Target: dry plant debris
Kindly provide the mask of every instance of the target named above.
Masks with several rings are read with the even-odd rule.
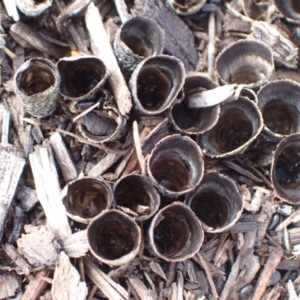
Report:
[[[300,40],[300,8],[297,0],[69,0],[5,0],[0,3],[0,134],[0,299],[46,300],[81,299],[187,300],[206,299],[237,300],[298,299],[300,295],[300,74],[298,59]]]

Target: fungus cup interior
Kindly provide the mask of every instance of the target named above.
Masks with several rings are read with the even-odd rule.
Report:
[[[109,207],[111,203],[111,199],[112,195],[108,187],[102,182],[98,180],[89,178],[84,178],[75,181],[69,185],[67,194],[63,201],[69,213],[79,216],[83,218],[92,218],[94,217]]]
[[[300,97],[300,86],[298,83],[287,80],[283,80],[281,81],[275,81],[270,83],[266,85],[259,91],[258,96],[258,103],[259,107],[262,112],[264,123],[266,127],[270,131],[274,134],[287,135],[300,131],[300,105],[298,100]]]
[[[273,62],[271,50],[265,45],[263,43],[251,41],[244,41],[240,42],[237,42],[226,49],[219,55],[216,64],[217,71],[222,80],[228,83],[235,84],[242,84],[251,85],[262,81],[262,80],[270,78],[273,72]]]
[[[138,226],[135,222],[125,215],[115,211],[110,211],[99,216],[90,223],[87,231],[88,241],[93,252],[99,259],[110,260],[116,260],[128,254],[139,247],[139,234]]]
[[[158,185],[171,192],[184,192],[190,190],[193,186],[199,182],[203,174],[203,166],[202,153],[200,148],[190,140],[184,137],[178,136],[174,136],[157,144],[151,154],[149,162],[149,168],[152,175],[158,184]]]
[[[170,206],[159,213],[154,221],[155,223],[153,231],[153,238],[156,251],[163,256],[170,259],[179,259],[191,255],[198,250],[202,242],[203,236],[199,223],[192,213],[185,207],[181,205],[177,206]]]
[[[140,102],[144,109],[152,111],[160,109],[164,107],[172,86],[172,82],[168,74],[162,70],[154,68],[146,67],[148,68],[143,68],[140,72],[138,76],[137,83],[137,95]]]
[[[190,109],[188,106],[185,97],[181,102],[175,103],[171,110],[172,117],[176,125],[180,129],[186,132],[195,133],[202,133],[207,130],[211,128],[216,122],[218,118],[219,110],[218,106],[209,107],[205,108],[194,108]],[[183,88],[185,95],[196,93],[197,89],[206,90],[212,89],[218,86],[208,79],[204,78],[200,76],[191,76],[187,77]]]
[[[237,219],[239,213],[241,213],[243,206],[243,199],[238,187],[230,178],[215,172],[211,172],[206,174],[198,187],[187,196],[185,202],[192,210],[201,221],[214,230],[223,228],[229,225],[235,225],[231,223]]]
[[[116,183],[114,190],[114,194],[115,202],[117,205],[126,207],[137,213],[139,215],[147,215],[152,211],[155,206],[159,207],[159,196],[151,183],[146,178],[136,174],[132,174],[121,179]],[[139,206],[149,207],[145,212],[139,212]]]
[[[52,68],[44,62],[31,61],[28,68],[18,73],[16,80],[18,87],[23,93],[29,96],[36,94],[41,93],[45,91],[55,84],[55,77]]]
[[[58,65],[58,69],[61,76],[61,86],[60,84],[61,93],[69,97],[76,98],[81,97],[87,94],[95,88],[104,78],[106,73],[106,69],[104,64],[100,61],[96,59],[90,58],[82,58],[79,60],[63,60],[59,61]]]
[[[138,17],[135,17],[126,22],[123,26],[121,31],[120,38],[133,53],[141,57],[149,57],[155,54],[160,54],[163,47],[162,43],[163,37],[162,31],[156,23],[150,19]]]
[[[242,150],[242,148],[248,145],[254,137],[258,135],[262,129],[263,125],[262,117],[256,104],[244,97],[240,97],[238,100],[225,104],[221,106],[221,112],[217,124],[209,131],[205,133],[197,139],[201,146],[208,150],[208,155],[227,155],[234,154]]]

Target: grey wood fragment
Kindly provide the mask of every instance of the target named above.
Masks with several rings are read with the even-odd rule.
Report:
[[[58,239],[63,239],[71,234],[71,230],[68,221],[65,207],[62,202],[58,176],[56,169],[52,152],[50,146],[36,146],[34,152],[29,155],[30,163],[36,187],[37,196],[44,210],[49,226]]]
[[[23,186],[19,191],[17,195],[17,199],[19,200],[19,206],[25,211],[30,211],[38,201],[37,195],[35,190],[29,187],[25,186]]]
[[[11,205],[12,200],[21,174],[25,165],[24,152],[16,147],[9,145],[0,145],[0,159],[1,163],[0,172],[0,240],[1,240],[3,233],[4,226],[8,211]]]
[[[76,269],[71,263],[67,255],[62,251],[59,255],[57,259],[56,266],[54,274],[51,292],[53,299],[58,300],[85,300],[87,295],[87,288],[86,283],[80,280],[80,275]]]
[[[14,296],[16,292],[20,289],[21,284],[21,280],[20,279],[14,272],[9,272],[11,273],[6,273],[0,274],[0,299],[8,299],[13,296]]]
[[[58,253],[60,246],[57,242],[53,233],[44,226],[37,227],[30,225],[25,225],[24,229],[25,229],[26,234],[22,234],[21,238],[17,240],[18,249],[31,265],[36,267],[45,266],[50,266],[54,264],[57,258]]]
[[[61,245],[62,249],[69,257],[78,258],[84,256],[87,252],[89,248],[87,237],[86,230],[85,230],[74,233],[62,241]]]

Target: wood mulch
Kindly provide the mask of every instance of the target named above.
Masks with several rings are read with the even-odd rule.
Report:
[[[298,66],[298,46],[300,42],[299,22],[285,18],[276,8],[272,1],[238,0],[210,0],[195,14],[180,17],[162,0],[146,0],[126,1],[127,9],[122,0],[94,0],[87,9],[88,0],[72,1],[54,0],[51,7],[37,17],[29,17],[17,10],[13,0],[5,0],[0,3],[0,97],[1,142],[0,154],[0,299],[71,299],[158,299],[163,300],[230,299],[253,300],[282,299],[297,299],[300,294],[300,212],[297,205],[289,205],[275,196],[270,175],[270,166],[278,140],[274,141],[261,134],[244,153],[221,159],[204,158],[205,172],[214,171],[230,176],[238,183],[244,198],[244,210],[239,220],[230,231],[216,234],[206,233],[200,251],[193,257],[180,262],[168,262],[153,256],[148,249],[146,235],[150,222],[139,223],[143,234],[138,255],[129,263],[114,268],[99,262],[90,254],[85,225],[68,218],[61,200],[61,191],[70,180],[86,176],[102,178],[112,185],[121,177],[133,172],[144,173],[145,158],[159,139],[174,133],[165,113],[154,116],[139,116],[131,107],[130,92],[124,79],[115,64],[109,62],[110,80],[104,88],[114,95],[118,109],[127,119],[127,127],[116,141],[105,143],[96,143],[83,136],[78,129],[79,114],[86,115],[86,106],[78,107],[71,101],[66,101],[60,96],[57,109],[51,116],[40,119],[28,115],[14,92],[13,76],[24,61],[34,57],[44,57],[56,63],[61,57],[87,54],[99,56],[105,63],[113,60],[111,51],[106,52],[123,20],[133,15],[147,16],[154,19],[165,31],[165,53],[181,58],[187,73],[195,71],[207,73],[217,82],[214,66],[217,55],[227,46],[240,39],[259,39],[265,34],[263,41],[271,46],[276,64],[273,79],[289,79],[300,83],[300,74]],[[98,25],[97,12],[100,12],[106,32]],[[174,201],[163,196],[161,208]],[[132,216],[135,212],[118,207]]]

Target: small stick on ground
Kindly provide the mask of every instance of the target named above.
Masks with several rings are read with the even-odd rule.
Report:
[[[146,166],[145,159],[142,153],[140,136],[139,135],[138,129],[138,125],[136,121],[134,121],[133,124],[133,135],[135,148],[137,156],[141,170],[141,174],[144,175],[145,175],[146,171],[145,172]]]
[[[272,275],[279,264],[284,253],[283,249],[281,248],[276,248],[270,247],[270,255],[258,279],[257,284],[254,290],[254,294],[252,300],[260,300],[265,292],[270,282]]]
[[[208,37],[209,35],[208,42],[208,72],[211,78],[214,80],[214,74],[215,54],[215,13],[213,12],[209,14],[208,33]]]
[[[110,84],[118,106],[119,110],[122,115],[128,115],[132,107],[131,94],[122,73],[120,69],[112,48],[108,37],[105,30],[104,25],[101,19],[100,13],[92,2],[88,7],[85,17],[86,25],[90,36],[91,44],[92,51],[94,55],[98,57],[104,61],[107,68],[108,74],[108,80]]]
[[[129,16],[127,6],[124,0],[114,0],[115,5],[119,16],[121,20],[122,24],[126,22],[126,21],[130,19],[130,14]]]

